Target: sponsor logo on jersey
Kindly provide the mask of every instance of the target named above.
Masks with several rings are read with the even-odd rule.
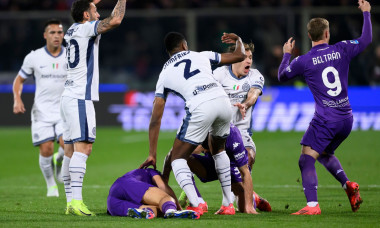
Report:
[[[238,153],[234,155],[235,159],[238,160],[244,158],[245,154],[245,151],[240,152],[242,153]]]
[[[235,94],[228,94],[229,98],[246,98],[247,96],[247,94],[243,95]]]
[[[357,40],[350,40],[350,43],[353,44],[359,44],[359,41]]]
[[[246,81],[242,86],[243,91],[248,92],[250,88],[250,86]]]
[[[215,87],[219,86],[215,83],[210,83],[210,84],[198,86],[196,88],[193,92],[193,95],[197,95],[199,93],[214,87]]]
[[[234,142],[233,145],[233,149],[237,149],[235,148],[237,147],[241,144],[237,142]]]

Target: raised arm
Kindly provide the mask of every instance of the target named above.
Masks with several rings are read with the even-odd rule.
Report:
[[[364,47],[364,48],[369,45],[372,41],[372,27],[370,14],[371,6],[368,1],[360,0],[358,2],[359,6],[358,7],[363,13],[364,20],[363,22],[362,33],[360,38],[358,38],[359,42],[360,45],[361,43]]]
[[[23,78],[19,75],[17,75],[14,81],[13,86],[14,103],[13,110],[14,114],[22,114],[26,111],[22,100],[21,97],[23,86],[25,79]]]
[[[221,39],[223,43],[233,44],[234,42],[236,45],[236,47],[233,53],[223,53],[221,54],[221,58],[220,65],[231,64],[242,61],[246,58],[244,46],[242,41],[240,37],[233,33],[224,33]]]
[[[126,4],[127,0],[118,0],[110,16],[100,21],[98,26],[97,29],[97,33],[100,34],[107,32],[114,28],[115,28],[120,25],[123,19],[125,14]]]
[[[146,168],[151,165],[156,169],[156,164],[157,146],[158,138],[161,124],[161,120],[163,115],[165,104],[166,102],[164,98],[160,97],[155,97],[153,104],[153,107],[152,114],[149,126],[149,156],[139,168]]]

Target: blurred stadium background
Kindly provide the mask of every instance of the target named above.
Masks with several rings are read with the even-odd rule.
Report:
[[[257,104],[253,118],[254,130],[259,131],[293,130],[302,131],[306,128],[313,113],[313,98],[301,79],[279,86],[277,79],[277,70],[282,57],[282,45],[291,36],[296,38],[297,55],[306,53],[311,45],[307,36],[306,25],[311,17],[325,17],[330,21],[331,43],[358,38],[361,34],[362,14],[357,8],[357,1],[340,0],[334,1],[320,0],[128,0],[126,18],[118,29],[102,36],[100,48],[100,61],[101,101],[96,104],[98,126],[122,126],[126,130],[147,130],[155,86],[161,67],[168,57],[163,48],[163,36],[170,31],[179,31],[186,35],[191,49],[196,51],[211,50],[222,52],[227,47],[220,42],[220,37],[223,32],[234,32],[241,36],[246,43],[251,41],[255,44],[254,65],[264,76],[266,80],[264,94]],[[21,66],[25,55],[45,44],[42,34],[44,22],[51,18],[62,19],[66,30],[72,23],[69,9],[73,0],[0,0],[0,87],[1,99],[0,104],[3,109],[0,120],[0,126],[30,126],[30,115],[15,116],[12,112],[13,98],[11,90],[13,80]],[[366,50],[352,61],[349,75],[350,97],[356,120],[355,129],[367,130],[369,129],[380,130],[380,49],[380,12],[377,1],[371,1],[372,7],[373,42]],[[176,129],[181,121],[183,104],[178,98],[170,98],[165,113],[163,128],[170,130]],[[26,107],[30,111],[33,102],[34,80],[28,80],[22,94]],[[116,1],[102,0],[98,6],[101,18],[108,17]]]

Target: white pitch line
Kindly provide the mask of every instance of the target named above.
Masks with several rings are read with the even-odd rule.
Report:
[[[301,189],[303,185],[261,185],[257,184],[253,186],[256,188],[268,188],[273,189],[286,188],[290,189],[293,188],[297,189],[297,188]],[[6,186],[2,185],[1,184],[0,189],[11,189],[9,188],[15,189],[13,188],[22,189],[44,189],[47,187],[45,186],[17,186],[11,185],[13,186]],[[97,189],[110,188],[111,185],[85,185],[84,188],[93,189]],[[380,189],[380,185],[360,185],[361,190],[362,189]],[[317,187],[319,188],[340,189],[342,188],[338,185],[321,185]],[[216,186],[206,184],[202,184],[202,188],[213,188]],[[176,189],[180,187],[178,186],[172,186],[172,188]]]

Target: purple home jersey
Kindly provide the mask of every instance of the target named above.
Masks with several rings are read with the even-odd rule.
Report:
[[[241,175],[238,168],[248,164],[248,153],[245,148],[242,139],[240,132],[238,128],[232,124],[230,124],[230,135],[227,137],[225,146],[226,152],[230,159],[231,181],[233,182],[231,183],[242,182]],[[202,155],[195,154],[191,155],[203,164],[202,165],[206,168],[207,172],[207,178],[198,178],[203,182],[208,182],[218,180],[218,177],[215,170],[215,164],[213,159],[211,153],[207,152],[202,156]],[[208,139],[206,139],[202,145],[205,149],[209,149],[207,143]]]
[[[145,193],[150,187],[157,187],[153,181],[152,178],[157,175],[161,175],[159,171],[149,168],[147,169],[136,169],[129,172],[124,175],[116,180],[111,187],[109,193],[107,200],[107,211],[110,215],[115,216],[126,216],[127,212],[129,208],[139,208],[142,204],[142,200]]]
[[[307,54],[299,56],[292,61],[290,65],[288,63],[292,55],[285,53],[279,69],[278,77],[279,81],[285,81],[300,75],[304,77],[313,95],[315,102],[315,117],[325,122],[336,122],[348,118],[352,116],[352,111],[347,92],[348,82],[348,73],[350,60],[364,50],[372,40],[372,31],[369,11],[363,13],[364,19],[363,28],[361,37],[355,40],[350,40],[342,41],[333,45],[323,44],[314,46]]]

